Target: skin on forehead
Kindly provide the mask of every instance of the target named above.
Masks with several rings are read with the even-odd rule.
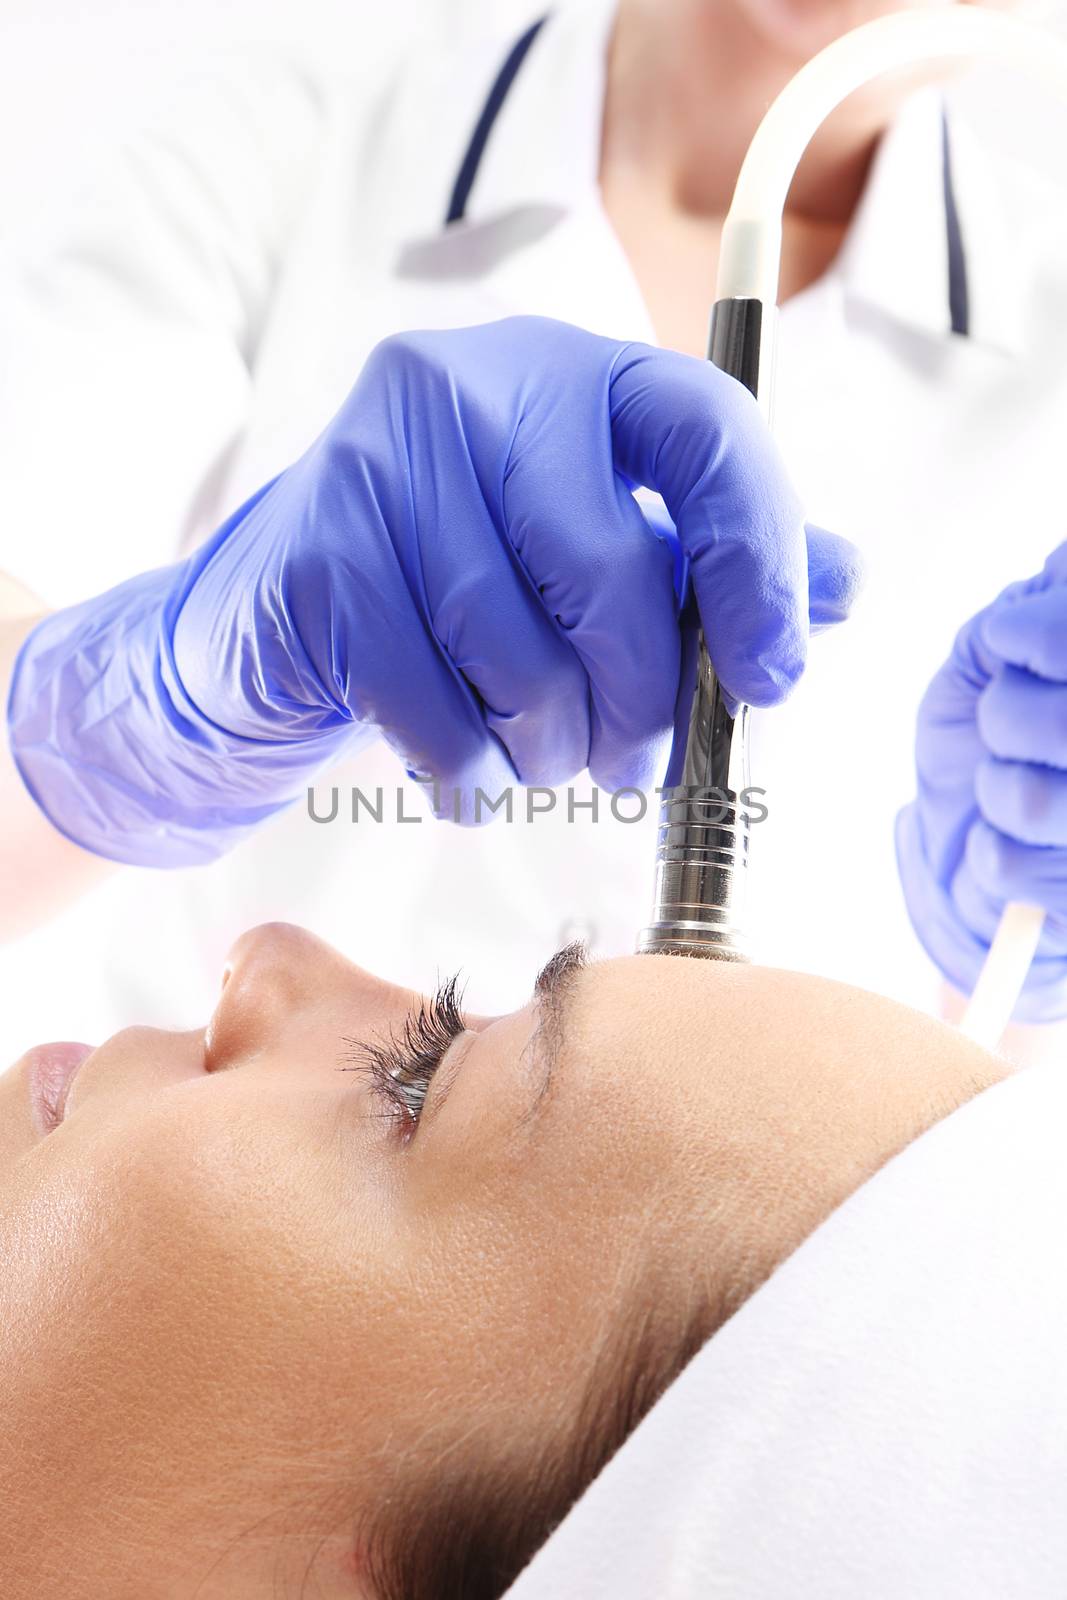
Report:
[[[607,1329],[633,1314],[635,1293],[667,1310],[717,1273],[732,1304],[892,1152],[998,1072],[996,1063],[946,1028],[869,995],[799,975],[647,955],[591,965],[514,1015],[477,1021],[442,1107],[405,1146],[359,1076],[337,1071],[343,1038],[396,1026],[412,999],[284,924],[241,940],[208,1040],[213,1071],[204,1072],[204,1035],[127,1029],[89,1058],[73,1084],[68,1118],[46,1139],[31,1134],[21,1068],[0,1077],[0,1411],[13,1422],[0,1440],[5,1506],[0,1565],[17,1575],[12,1600],[40,1596],[62,1568],[69,1600],[157,1599],[144,1575],[159,1574],[158,1600],[220,1563],[201,1600],[260,1600],[264,1549],[345,1551],[344,1527],[396,1475],[484,1454],[505,1460],[567,1423]],[[545,1047],[556,1055],[546,1092]]]

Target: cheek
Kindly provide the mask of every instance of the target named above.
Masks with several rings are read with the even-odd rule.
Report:
[[[544,1121],[513,1137],[476,1138],[477,1118],[472,1108],[470,1129],[455,1130],[455,1145],[420,1178],[414,1178],[404,1204],[412,1219],[404,1233],[418,1241],[417,1257],[406,1270],[422,1320],[411,1338],[413,1369],[437,1370],[452,1395],[470,1394],[473,1384],[485,1402],[509,1415],[516,1428],[530,1427],[532,1397],[563,1393],[585,1380],[590,1352],[598,1347],[604,1322],[616,1306],[628,1251],[639,1242],[618,1223],[624,1206],[632,1210],[633,1200],[620,1161],[618,1171],[599,1129],[587,1140],[581,1135],[588,1109],[559,1106],[546,1109]]]
[[[362,1190],[362,1214],[340,1181],[334,1121],[320,1104],[296,1117],[291,1094],[284,1105],[262,1095],[251,1112],[233,1091],[200,1084],[200,1098],[182,1088],[164,1096],[135,1122],[114,1123],[92,1135],[69,1125],[79,1141],[38,1164],[35,1180],[0,1231],[7,1270],[0,1297],[0,1400],[10,1396],[23,1417],[56,1417],[57,1392],[61,1397],[62,1434],[87,1461],[128,1462],[133,1482],[149,1456],[163,1470],[211,1477],[212,1466],[305,1457],[318,1441],[350,1438],[360,1412],[367,1305],[380,1299],[374,1241],[384,1235],[384,1218],[372,1216],[370,1185]]]

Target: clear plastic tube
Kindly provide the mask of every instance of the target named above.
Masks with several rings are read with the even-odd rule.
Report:
[[[1016,67],[1049,84],[1058,95],[1067,96],[1067,43],[1043,27],[973,5],[954,5],[940,10],[899,13],[872,21],[839,38],[806,64],[776,99],[764,117],[746,154],[722,233],[716,299],[757,299],[768,310],[777,303],[782,237],[782,218],[790,184],[806,147],[826,117],[852,92],[884,73],[936,59],[990,58]],[[961,1024],[962,1032],[990,1048],[995,1047],[1008,1023],[1037,948],[1044,919],[1044,910],[1032,904],[1007,905]]]

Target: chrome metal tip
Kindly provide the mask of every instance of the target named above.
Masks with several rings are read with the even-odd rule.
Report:
[[[731,714],[713,668],[700,627],[683,615],[683,656],[676,707],[674,742],[661,795],[653,904],[650,922],[639,935],[636,951],[740,962],[748,961],[745,907],[750,826],[747,728],[748,708],[742,704]]]
[[[713,960],[747,963],[752,957],[733,931],[699,924],[653,924],[639,934],[635,954],[652,954],[680,955]]]

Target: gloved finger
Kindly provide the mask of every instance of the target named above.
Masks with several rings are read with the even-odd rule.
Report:
[[[483,724],[466,719],[466,728],[454,720],[443,737],[444,721],[439,729],[419,728],[406,706],[402,732],[384,722],[378,726],[382,738],[401,760],[408,775],[423,787],[426,803],[435,816],[469,826],[486,824],[494,819],[496,801],[517,782],[506,751]],[[442,718],[456,718],[456,708],[441,713]]]
[[[679,610],[685,603],[688,593],[689,558],[681,543],[676,527],[660,496],[650,491],[641,490],[634,497],[653,535],[664,543],[671,553],[674,591]],[[619,474],[621,478],[628,483],[624,474]]]
[[[953,660],[935,674],[923,695],[918,712],[916,732],[916,763],[920,776],[934,778],[939,789],[954,789],[972,785],[974,770],[987,753],[977,726],[976,709],[979,696],[989,680],[984,677],[978,686],[968,676],[956,670]]]
[[[999,831],[1028,845],[1067,847],[1067,773],[1035,764],[999,760],[985,755],[978,765],[975,775],[975,797],[982,816]]]
[[[998,929],[1007,902],[991,900],[975,884],[965,863],[959,870],[951,886],[951,902],[957,917],[966,922],[984,947],[983,959],[979,962],[967,989],[973,987]],[[1024,992],[1031,993],[1044,987],[1047,996],[1050,985],[1058,985],[1060,995],[1064,993],[1064,958],[1067,954],[1067,927],[1061,922],[1046,917],[1036,954],[1026,981]],[[1025,1020],[1026,1007],[1018,1007],[1014,1013],[1017,1020]]]
[[[478,694],[460,675],[441,644],[414,609],[404,623],[406,680],[398,684],[395,664],[364,650],[359,658],[358,696],[345,696],[357,720],[377,726],[383,739],[398,755],[411,776],[436,783],[436,790],[427,786],[427,803],[439,814],[467,824],[492,821],[492,812],[475,804],[477,789],[493,800],[516,782],[516,774],[503,744],[487,726]],[[369,632],[360,626],[354,606],[345,616],[346,629],[357,642]],[[420,686],[417,696],[408,691],[412,681]]]
[[[395,582],[395,551],[385,542],[366,541],[356,549],[346,541],[340,544],[320,543],[302,551],[297,582],[257,595],[257,626],[274,613],[296,641],[302,641],[301,658],[316,645],[322,651],[315,665],[315,680],[327,687],[336,706],[355,723],[376,728],[413,776],[438,782],[441,816],[455,816],[452,790],[471,799],[477,787],[493,798],[517,780],[506,749],[488,727],[479,695],[460,673],[426,615],[424,597]],[[389,631],[403,643],[403,672],[393,651],[367,648],[367,640],[382,639],[382,606],[387,608]],[[475,817],[468,804],[455,820],[491,820],[491,814]]]
[[[1004,661],[1054,682],[1067,683],[1067,588],[1061,585],[1020,595],[1009,603],[996,605],[988,609],[981,626],[982,637],[988,648]]]
[[[928,854],[924,817],[919,806],[913,802],[898,813],[894,830],[898,872],[906,906],[913,930],[925,951],[945,977],[964,993],[970,992],[988,948],[963,922],[943,884],[948,881],[935,872]],[[961,840],[960,854],[956,858],[957,865],[964,847]]]
[[[977,726],[983,742],[990,753],[1003,760],[1042,764],[1067,770],[1067,684],[1053,682],[1010,664],[999,671],[979,697],[977,704]]]
[[[554,787],[585,770],[590,760],[590,690],[587,674],[572,645],[548,611],[536,586],[513,548],[498,535],[487,513],[483,529],[470,530],[469,522],[478,516],[471,496],[465,533],[470,557],[460,563],[442,541],[428,542],[422,560],[434,631],[458,672],[480,697],[485,723],[505,748],[521,783]]]
[[[1049,1024],[1063,1019],[1067,1014],[1067,975],[1062,958],[1046,958],[1039,954],[1033,962],[1012,1014],[1013,1021],[1026,1024]]]
[[[992,899],[967,879],[970,869],[962,851],[950,888],[957,893],[968,914],[932,873],[925,846],[924,830],[918,807],[913,804],[899,812],[895,828],[898,866],[905,900],[914,931],[924,949],[946,978],[965,995],[971,992],[983,966],[1003,908],[1001,901]],[[1067,974],[1062,956],[1039,954],[1031,966],[1023,991],[1013,1014],[1018,1021],[1050,1021],[1067,1014]],[[968,916],[980,921],[984,931],[980,934],[969,925]],[[1058,928],[1052,928],[1048,936],[1052,941],[1058,938]]]
[[[761,707],[776,704],[790,692],[805,665],[808,634],[807,549],[800,507],[766,425],[748,391],[709,364],[636,344],[622,348],[613,366],[609,396],[616,465],[628,477],[661,493],[690,558],[692,581],[713,665],[728,695]]]
[[[848,617],[863,584],[864,574],[863,556],[855,545],[838,535],[808,523],[805,530],[807,547],[809,619],[813,633],[842,622]]]
[[[1004,905],[1020,901],[1045,906],[1061,906],[1067,903],[1067,851],[1052,847],[1037,847],[1025,845],[993,828],[982,818],[972,825],[967,838],[964,862],[968,884],[963,893],[984,896],[997,920]],[[1067,954],[1067,924],[1047,916],[1039,949],[1046,954]]]
[[[960,864],[949,885],[949,899],[955,917],[987,951],[996,931],[1006,902],[989,896],[976,883],[964,860]],[[972,982],[978,977],[976,971]]]
[[[864,560],[858,547],[840,536],[812,524],[806,524],[808,562],[809,622],[813,634],[846,620],[864,584]],[[673,552],[682,552],[674,523],[660,496],[640,499],[641,510],[653,529],[668,541]],[[676,567],[676,593],[682,594]]]
[[[541,594],[547,612],[586,670],[591,703],[588,766],[595,783],[606,789],[647,788],[654,782],[664,739],[671,726],[679,672],[680,642],[670,546],[652,532],[627,486],[615,472],[606,433],[570,456],[565,476],[551,448],[514,451],[505,494],[506,521],[514,548]]]
[[[974,877],[969,860],[965,858],[952,881],[952,903],[957,915],[988,951],[1009,901],[985,892]],[[1038,957],[1062,963],[1067,952],[1067,926],[1047,916],[1041,930],[1041,936],[1037,949]]]

